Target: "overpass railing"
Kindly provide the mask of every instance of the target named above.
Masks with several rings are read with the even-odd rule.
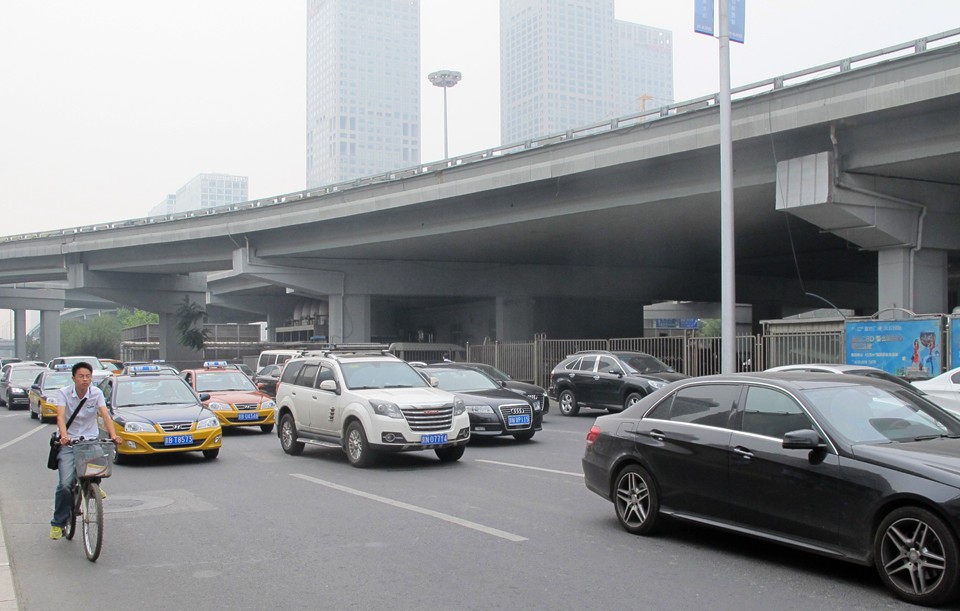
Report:
[[[719,105],[719,94],[708,95],[602,121],[527,141],[503,145],[442,160],[355,179],[321,187],[240,203],[141,218],[47,231],[0,236],[0,243],[21,240],[66,236],[108,230],[142,226],[243,211],[303,200],[437,172],[451,168],[544,147],[576,139],[629,127]],[[960,27],[944,32],[749,84],[731,89],[731,97],[738,100],[777,91],[784,88],[843,73],[912,54],[919,54],[951,44],[960,43]]]

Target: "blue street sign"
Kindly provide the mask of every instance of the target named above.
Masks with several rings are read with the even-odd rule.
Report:
[[[695,32],[714,36],[714,0],[694,0],[695,4]]]
[[[744,43],[745,29],[745,0],[729,0],[728,8],[729,30],[729,39],[735,42]]]

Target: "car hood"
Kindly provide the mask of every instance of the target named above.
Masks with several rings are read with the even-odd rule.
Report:
[[[493,407],[506,404],[528,404],[526,397],[513,390],[503,389],[491,389],[489,390],[484,390],[465,392],[455,392],[455,394],[462,398],[466,405],[472,405],[485,404]]]
[[[853,446],[853,453],[858,459],[907,472],[952,486],[960,488],[960,439],[941,438],[922,441],[916,441],[882,444],[859,444]]]
[[[400,406],[429,407],[437,407],[453,403],[453,397],[452,393],[431,387],[409,387],[405,388],[363,389],[350,391],[362,397],[390,401]]]
[[[526,394],[545,394],[545,390],[540,386],[530,383],[512,380],[508,380],[503,383],[506,388],[522,392]]]
[[[189,420],[195,421],[214,416],[213,412],[199,404],[180,404],[176,405],[149,405],[114,408],[113,419],[120,422],[135,421],[152,423]]]

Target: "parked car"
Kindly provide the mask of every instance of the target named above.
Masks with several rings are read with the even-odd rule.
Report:
[[[642,398],[674,381],[687,378],[658,359],[646,353],[627,351],[615,352],[593,350],[577,352],[562,361],[551,371],[550,395],[557,398],[560,413],[566,416],[576,416],[581,407],[605,409],[611,412],[617,412],[634,404]]]
[[[770,368],[765,371],[772,372],[799,371],[856,375],[885,380],[896,384],[913,393],[923,396],[937,404],[941,407],[960,416],[960,400],[947,398],[926,392],[914,384],[880,369],[866,366],[847,364],[797,364]]]
[[[710,376],[681,381],[641,399],[622,413],[598,417],[589,432],[582,464],[587,488],[612,502],[619,522],[630,534],[652,535],[667,517],[724,529],[846,561],[875,566],[884,584],[900,598],[916,604],[938,605],[956,598],[960,589],[960,419],[899,385],[869,377],[816,373],[777,372]]]
[[[40,373],[47,369],[33,363],[24,363],[20,362],[6,365],[0,368],[0,404],[6,405],[9,411],[16,408],[29,408],[29,403],[28,391]]]
[[[954,401],[960,401],[960,367],[956,367],[930,379],[913,381],[912,384],[924,392],[935,397],[940,397]]]
[[[470,437],[470,420],[463,401],[451,393],[433,387],[409,364],[383,350],[357,349],[342,346],[308,353],[286,362],[277,388],[278,432],[282,449],[291,456],[301,454],[307,444],[342,448],[353,467],[371,466],[380,452],[433,450],[442,462],[460,460]]]
[[[276,396],[277,381],[278,383],[283,367],[282,363],[263,366],[255,375],[253,379],[256,386],[261,390],[271,396]]]
[[[117,376],[110,375],[98,385],[103,392],[118,435],[122,440],[117,449],[116,462],[120,463],[134,456],[200,451],[206,459],[215,459],[219,454],[222,441],[222,429],[215,414],[201,404],[210,397],[205,393],[198,397],[187,383],[178,376],[160,372],[157,365],[143,365],[130,368],[130,373]]]
[[[203,368],[183,370],[179,374],[197,394],[206,393],[209,398],[202,403],[209,409],[214,412],[223,428],[243,426],[259,426],[264,433],[269,433],[275,428],[275,402],[265,393],[259,390],[244,373],[223,361],[208,361],[203,363]]]
[[[542,408],[539,402],[535,403],[521,391],[505,388],[496,381],[481,371],[468,367],[454,367],[448,362],[419,368],[425,375],[437,380],[439,388],[455,394],[464,402],[469,417],[472,436],[511,436],[520,441],[527,441],[533,438],[536,431],[542,430]]]
[[[52,370],[44,368],[34,381],[28,393],[29,406],[31,418],[38,419],[42,422],[56,421],[57,415],[57,406],[52,397],[54,392],[72,383],[72,378],[70,368],[64,369]]]
[[[461,362],[443,362],[434,365],[442,365],[453,368],[469,368],[478,370],[485,374],[505,388],[522,391],[535,405],[538,401],[542,407],[542,413],[546,415],[549,411],[549,399],[545,390],[541,387],[534,384],[515,380],[509,375],[493,366],[485,363]]]

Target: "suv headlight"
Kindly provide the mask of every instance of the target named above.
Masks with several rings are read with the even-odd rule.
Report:
[[[490,406],[486,405],[470,405],[466,406],[467,413],[488,414],[493,414],[494,412]]]
[[[658,389],[665,387],[668,383],[667,382],[648,380],[648,383],[651,388],[655,390]]]
[[[210,428],[214,428],[218,426],[218,421],[216,417],[211,417],[205,419],[198,422],[197,427],[198,430]]]
[[[376,414],[397,419],[403,419],[403,415],[398,405],[390,401],[371,399],[370,404]]]
[[[124,426],[124,431],[133,433],[148,432],[156,432],[156,427],[152,423],[132,422],[127,422]]]
[[[229,410],[233,409],[231,405],[227,403],[217,402],[209,402],[207,406],[209,409],[217,411]]]
[[[460,397],[455,397],[453,404],[454,408],[453,412],[455,416],[461,415],[466,411],[466,407],[463,401]]]

